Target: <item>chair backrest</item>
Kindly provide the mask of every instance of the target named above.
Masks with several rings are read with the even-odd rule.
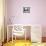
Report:
[[[13,30],[12,29],[13,33],[12,31],[13,35],[17,36],[21,36],[24,35],[24,31],[25,32],[23,28],[23,26],[19,25],[14,25]]]

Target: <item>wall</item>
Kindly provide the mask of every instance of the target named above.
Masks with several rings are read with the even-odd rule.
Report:
[[[42,27],[43,37],[46,37],[46,0],[7,0],[7,19],[8,23],[6,24],[40,24]],[[23,7],[30,7],[30,13],[23,13]],[[10,18],[10,19],[9,20],[9,18]]]

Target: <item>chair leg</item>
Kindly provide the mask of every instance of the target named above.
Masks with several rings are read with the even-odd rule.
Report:
[[[12,44],[13,42],[13,30],[12,32]]]
[[[26,30],[25,32],[25,43],[26,41]]]
[[[16,35],[15,37],[15,43],[16,41]]]

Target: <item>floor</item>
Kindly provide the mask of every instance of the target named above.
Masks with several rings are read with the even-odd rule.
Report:
[[[31,43],[30,41],[18,40],[14,41],[16,40],[12,41],[14,42],[11,41],[7,43],[6,43],[2,46],[46,46],[46,43]]]

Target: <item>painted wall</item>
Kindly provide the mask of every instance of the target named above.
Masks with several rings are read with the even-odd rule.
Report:
[[[7,17],[8,15],[7,19],[8,23],[6,24],[38,24],[42,25],[43,37],[46,37],[46,0],[7,0]],[[23,7],[30,7],[30,13],[23,13]],[[9,20],[9,18],[10,18],[10,19]]]

